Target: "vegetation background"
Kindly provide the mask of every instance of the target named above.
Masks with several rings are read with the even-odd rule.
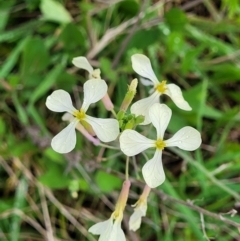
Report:
[[[122,225],[128,241],[186,241],[201,240],[236,241],[240,240],[240,145],[240,5],[239,0],[170,0],[166,1],[148,0],[143,1],[131,0],[118,1],[104,0],[0,0],[0,6],[0,198],[0,240],[20,241],[55,240],[70,241],[99,239],[86,231],[92,224],[109,218],[119,193],[124,176],[125,156],[119,151],[108,150],[94,146],[78,134],[78,142],[74,151],[66,155],[58,154],[51,149],[50,143],[52,136],[59,132],[66,124],[61,121],[61,114],[50,112],[45,105],[46,98],[53,90],[63,89],[69,92],[73,98],[75,105],[79,106],[82,100],[82,86],[88,77],[87,73],[74,67],[71,62],[73,57],[86,56],[94,67],[102,69],[102,77],[109,84],[109,93],[117,111],[123,99],[130,81],[137,76],[132,70],[130,58],[133,53],[142,53],[148,56],[159,79],[165,79],[180,86],[184,91],[184,96],[193,109],[190,113],[177,109],[167,97],[162,99],[174,111],[167,133],[171,134],[182,127],[190,125],[198,129],[202,135],[203,143],[200,149],[191,153],[173,149],[164,151],[163,160],[167,178],[164,184],[152,191],[149,198],[147,215],[144,219],[140,230],[135,233],[128,230],[128,220],[133,210],[130,205],[135,203],[144,185],[140,170],[145,161],[144,156],[140,155],[130,161],[132,186]],[[100,102],[90,110],[90,114],[104,117],[110,117]],[[147,95],[149,89],[140,83],[135,101]],[[152,128],[141,129],[151,135]]]

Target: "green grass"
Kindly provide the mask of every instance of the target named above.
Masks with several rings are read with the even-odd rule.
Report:
[[[239,40],[240,4],[239,0],[171,1],[164,5],[162,1],[141,1],[129,0],[119,1],[42,0],[0,1],[0,240],[20,241],[31,240],[98,240],[98,237],[86,232],[94,223],[108,219],[112,213],[125,176],[125,157],[122,151],[94,146],[78,132],[76,148],[70,154],[62,155],[53,151],[50,144],[52,137],[65,127],[65,123],[61,120],[61,113],[54,113],[47,109],[45,103],[46,99],[54,90],[63,89],[70,93],[75,106],[82,102],[84,82],[88,79],[88,73],[73,66],[72,59],[78,56],[85,56],[95,68],[100,68],[102,77],[108,84],[108,92],[118,112],[131,80],[138,77],[134,72],[131,65],[131,56],[136,53],[142,53],[150,58],[153,69],[160,81],[164,79],[181,87],[185,98],[192,107],[191,113],[178,109],[167,96],[160,99],[172,109],[173,115],[166,134],[171,135],[181,128],[188,125],[198,129],[201,133],[203,142],[201,148],[193,152],[185,152],[177,148],[165,149],[163,153],[163,161],[167,181],[151,192],[148,202],[148,210],[140,229],[135,233],[128,230],[128,220],[133,210],[130,205],[135,203],[144,185],[141,170],[146,157],[151,158],[152,150],[130,159],[130,178],[132,182],[129,198],[124,215],[123,227],[127,240],[140,241],[160,240],[165,241],[183,241],[202,240],[239,241],[240,215],[232,210],[239,211],[240,193],[240,94],[240,44]],[[111,113],[106,111],[101,103],[97,103],[87,113],[93,116],[110,117]],[[133,102],[148,95],[149,88],[139,83],[136,96]],[[150,138],[155,136],[154,127],[136,127]],[[113,144],[118,147],[118,141]]]

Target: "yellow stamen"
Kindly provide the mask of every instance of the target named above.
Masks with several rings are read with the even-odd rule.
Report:
[[[158,92],[162,93],[162,94],[166,91],[167,87],[166,85],[167,81],[164,80],[158,84],[155,88]]]
[[[86,115],[84,111],[82,110],[78,111],[74,111],[73,114],[78,120],[82,120],[85,119]]]
[[[101,75],[100,77],[101,73],[100,69],[95,69],[92,73],[92,78],[97,79],[101,79]]]
[[[155,144],[157,149],[163,150],[166,146],[166,143],[162,140],[160,139],[156,141]]]

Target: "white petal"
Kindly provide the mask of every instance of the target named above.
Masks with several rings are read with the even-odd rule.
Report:
[[[46,104],[47,108],[55,112],[67,112],[71,113],[77,110],[73,107],[71,98],[69,94],[69,93],[63,90],[55,90],[51,95],[47,97]]]
[[[129,229],[135,231],[140,228],[142,217],[146,215],[147,207],[146,203],[145,205],[140,205],[138,206],[134,209],[134,213],[130,216],[129,223]]]
[[[73,121],[74,117],[72,114],[66,112],[62,117],[62,120],[65,121]]]
[[[132,156],[136,155],[145,150],[151,147],[155,147],[154,146],[155,141],[149,139],[144,136],[133,130],[124,130],[120,137],[119,142],[120,140],[120,147],[124,154],[128,156]]]
[[[165,175],[162,164],[162,151],[158,150],[156,150],[156,151],[153,158],[148,161],[147,162],[143,167],[142,170],[143,176],[145,181],[149,187],[154,188],[162,184],[165,180]]]
[[[149,58],[144,55],[140,54],[134,54],[131,58],[132,62],[132,66],[135,72],[139,74],[141,76],[151,80],[154,84],[158,84],[159,82],[155,74],[152,69],[151,63],[149,59]]]
[[[92,67],[89,63],[87,59],[84,57],[76,57],[74,58],[73,58],[72,62],[76,67],[87,70],[89,73],[90,75],[93,71],[93,68]]]
[[[167,95],[168,95],[179,108],[187,111],[193,110],[192,109],[189,105],[187,101],[185,101],[183,96],[182,93],[181,88],[174,84],[168,84],[167,86],[167,90],[163,93]]]
[[[105,81],[101,79],[93,79],[86,81],[84,85],[84,98],[82,108],[86,112],[90,104],[95,103],[105,96],[104,95],[107,93],[107,85]]]
[[[102,235],[104,232],[106,236],[107,232],[108,234],[109,235],[113,227],[113,222],[112,218],[109,219],[105,221],[101,222],[100,222],[96,224],[91,227],[90,227],[88,231],[93,234],[98,235]]]
[[[132,105],[130,110],[132,114],[135,114],[136,116],[143,115],[145,117],[144,122],[139,125],[146,125],[150,123],[151,121],[149,117],[149,109],[154,103],[158,103],[159,101],[159,96],[160,96],[158,92],[156,90],[152,95],[146,98],[144,98],[136,102]]]
[[[52,139],[51,145],[54,150],[59,153],[67,153],[71,151],[72,151],[76,144],[76,135],[75,128],[79,120],[75,119],[71,123],[58,134]]]
[[[96,135],[101,141],[106,142],[114,141],[118,136],[119,134],[119,124],[117,120],[113,119],[108,119],[96,118],[86,115],[86,117],[85,121],[89,123],[93,129],[96,134]]]
[[[125,235],[121,227],[121,222],[118,220],[117,219],[114,223],[111,235],[110,235],[109,239],[103,240],[104,241],[126,241]]]
[[[155,103],[149,110],[149,116],[152,123],[156,129],[157,131],[157,139],[161,138],[162,140],[166,129],[169,123],[172,113],[171,109],[167,106],[165,104]]]
[[[176,146],[183,150],[192,151],[197,149],[201,144],[201,141],[202,143],[200,132],[195,129],[191,127],[187,126],[179,130],[173,137],[168,140],[165,141],[166,145],[166,146],[170,147],[171,146]]]
[[[141,77],[140,78],[140,82],[145,86],[153,86],[153,82],[148,80],[148,79]]]

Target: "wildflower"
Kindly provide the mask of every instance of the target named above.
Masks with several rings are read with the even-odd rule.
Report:
[[[162,164],[162,152],[165,147],[170,147],[175,146],[181,149],[185,150],[192,151],[196,149],[200,146],[201,142],[201,138],[200,134],[197,130],[193,128],[188,126],[181,129],[171,138],[167,140],[163,140],[164,133],[169,123],[172,113],[171,109],[164,104],[156,103],[149,109],[149,118],[153,125],[156,129],[157,133],[157,139],[153,140],[149,139],[144,136],[133,130],[124,130],[120,137],[120,147],[123,152],[124,153],[129,156],[133,156],[138,154],[143,151],[149,148],[155,148],[156,150],[153,158],[148,161],[145,164],[142,169],[143,176],[146,182],[149,187],[154,188],[162,184],[165,179],[165,175]]]
[[[76,67],[87,70],[89,74],[89,79],[101,79],[101,73],[100,69],[93,69],[93,68],[85,57],[81,56],[79,57],[77,57],[73,58],[72,62]],[[114,107],[112,102],[107,92],[102,98],[102,101],[104,105],[107,110],[112,111]]]
[[[148,111],[151,106],[155,103],[159,103],[159,97],[163,94],[168,95],[179,108],[188,111],[192,110],[188,103],[184,100],[181,89],[177,85],[173,84],[166,84],[166,81],[159,82],[157,78],[152,69],[151,63],[149,59],[144,55],[140,54],[136,54],[131,57],[132,62],[132,66],[135,72],[141,76],[152,81],[145,80],[141,81],[146,85],[153,85],[153,93],[148,97],[140,100],[134,103],[131,107],[131,113],[138,115],[144,115],[146,120],[140,125],[146,125],[150,123],[149,113]]]
[[[124,211],[128,196],[129,190],[131,184],[129,180],[126,180],[123,184],[122,188],[115,210],[112,214],[110,218],[106,221],[100,222],[92,226],[88,231],[96,235],[100,235],[99,240],[100,241],[126,241],[126,239],[123,231],[121,228],[121,224],[123,217],[123,211]]]
[[[129,222],[129,229],[135,231],[140,228],[141,223],[143,215],[144,216],[146,216],[147,206],[147,199],[151,189],[148,185],[145,185],[144,190],[138,201],[133,205],[134,209],[134,213],[131,216]]]
[[[84,83],[84,97],[82,106],[80,111],[73,107],[71,97],[66,91],[62,90],[58,90],[54,91],[51,95],[47,97],[46,106],[51,110],[57,112],[68,112],[74,117],[71,121],[69,125],[53,138],[51,144],[52,148],[57,152],[62,153],[68,153],[75,147],[76,143],[76,134],[75,129],[78,124],[86,125],[90,125],[98,138],[104,142],[109,142],[115,140],[119,134],[119,130],[118,121],[114,119],[107,119],[95,118],[90,116],[86,114],[87,109],[88,109],[90,104],[95,103],[101,99],[105,95],[107,91],[107,86],[104,80],[100,80],[96,81],[91,79]]]

